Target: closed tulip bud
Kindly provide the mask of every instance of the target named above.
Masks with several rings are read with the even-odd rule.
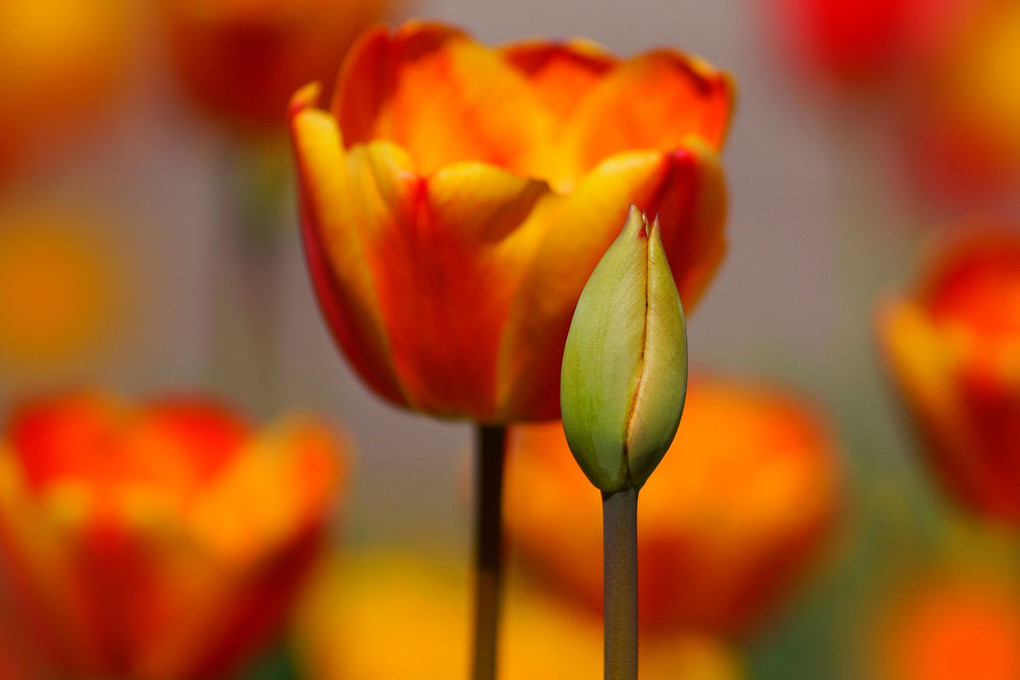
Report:
[[[681,302],[661,241],[658,220],[649,225],[648,218],[632,205],[624,229],[598,264],[580,296],[565,345],[561,381],[561,405],[564,430],[573,455],[590,481],[606,494],[642,486],[663,457],[676,434],[685,401],[687,378],[687,346],[685,322]]]

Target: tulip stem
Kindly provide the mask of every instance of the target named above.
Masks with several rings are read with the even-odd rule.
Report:
[[[477,430],[477,457],[475,515],[475,617],[473,667],[473,680],[495,680],[497,673],[497,650],[499,615],[501,606],[503,582],[503,549],[502,504],[506,427],[478,425]]]
[[[636,680],[638,675],[637,526],[637,511],[638,489],[629,488],[612,494],[603,493],[604,573],[604,680]]]

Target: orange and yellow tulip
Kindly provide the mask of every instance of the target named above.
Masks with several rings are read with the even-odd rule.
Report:
[[[878,334],[888,367],[922,439],[929,463],[948,494],[966,507],[1013,524],[1020,524],[1020,234],[977,224],[965,233],[942,243],[923,271],[920,283],[912,294],[888,301],[880,312]]]
[[[725,187],[717,154],[726,134],[734,98],[730,79],[703,62],[671,50],[656,51],[619,61],[588,42],[521,43],[490,50],[453,27],[416,21],[389,32],[382,27],[365,34],[346,59],[329,112],[316,107],[318,88],[311,85],[294,96],[291,109],[292,137],[298,163],[303,209],[303,233],[313,281],[328,324],[356,370],[377,393],[396,404],[438,416],[467,418],[486,423],[555,418],[559,411],[560,362],[571,315],[587,278],[624,223],[629,203],[660,217],[662,239],[686,310],[692,307],[709,282],[724,253]]]
[[[347,50],[362,31],[388,14],[397,3],[388,0],[161,0],[162,14],[169,38],[174,65],[183,84],[199,106],[226,121],[250,131],[284,131],[286,122],[287,103],[294,91],[308,82],[318,79],[328,80],[334,76]]]
[[[892,599],[870,643],[875,672],[868,676],[883,680],[1010,680],[1020,677],[1020,593],[1015,585],[994,574],[967,570],[933,574],[919,578],[906,590]]]
[[[304,676],[318,680],[400,680],[462,678],[468,675],[470,630],[468,616],[469,592],[466,576],[457,569],[406,554],[372,553],[340,561],[323,570],[306,592],[296,622],[298,665]],[[512,680],[558,680],[569,677],[593,678],[602,676],[602,620],[565,600],[514,578],[507,593],[506,618],[500,653],[500,676]],[[683,634],[642,640],[642,677],[651,680],[740,680],[743,676],[738,656],[727,644],[704,636]]]
[[[642,632],[682,628],[737,636],[756,623],[800,575],[828,537],[839,507],[839,477],[836,454],[829,434],[814,412],[787,394],[772,389],[701,378],[690,382],[684,416],[671,449],[641,492],[641,510],[638,516],[639,595]],[[598,612],[602,602],[602,540],[600,499],[572,459],[559,423],[519,426],[511,429],[507,477],[506,519],[514,548],[525,565]]]
[[[180,398],[134,406],[97,393],[80,393],[27,403],[13,412],[0,447],[0,566],[5,592],[4,604],[18,617],[20,632],[52,674],[61,678],[109,677],[139,679],[223,678],[234,672],[277,633],[322,544],[327,516],[342,472],[338,443],[324,426],[308,418],[292,418],[257,433],[235,414],[205,400]]]

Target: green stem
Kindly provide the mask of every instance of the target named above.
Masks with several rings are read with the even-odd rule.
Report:
[[[605,680],[637,680],[638,674],[637,530],[637,508],[638,490],[631,488],[611,494],[603,494],[604,562],[604,623],[605,629],[604,656]]]
[[[502,502],[506,431],[504,427],[478,425],[477,430],[475,556],[475,616],[473,670],[473,680],[495,680],[497,673],[497,651],[499,616],[501,606],[503,583],[503,555]]]

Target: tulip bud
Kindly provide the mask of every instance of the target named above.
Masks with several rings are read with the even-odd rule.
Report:
[[[649,227],[648,218],[632,205],[623,231],[599,262],[580,296],[565,345],[561,379],[561,404],[563,424],[569,446],[588,479],[606,494],[629,488],[640,489],[671,444],[679,424],[686,395],[687,371],[687,346],[685,322],[679,295],[664,252],[657,219]]]

